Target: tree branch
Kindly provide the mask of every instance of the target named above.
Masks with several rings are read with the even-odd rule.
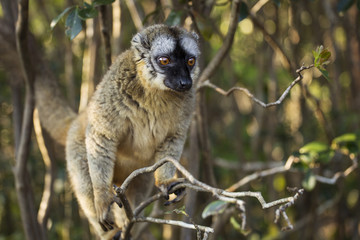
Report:
[[[227,34],[226,35],[222,46],[216,54],[211,61],[203,71],[198,81],[198,84],[200,84],[211,77],[216,69],[217,69],[219,65],[229,51],[232,45],[238,23],[238,15],[240,7],[241,4],[245,4],[241,2],[243,1],[238,0],[234,0],[232,4],[230,18],[230,22]]]
[[[29,4],[27,0],[18,0],[18,16],[16,24],[16,41],[17,51],[19,56],[21,68],[26,85],[26,91],[24,111],[19,145],[15,153],[15,165],[14,169],[15,181],[19,205],[20,206],[22,221],[25,233],[27,239],[45,239],[45,233],[41,231],[39,223],[37,222],[35,206],[33,201],[34,197],[32,192],[29,175],[27,168],[27,161],[29,156],[32,127],[34,103],[34,74],[28,49],[28,10]]]
[[[264,209],[270,208],[282,204],[286,204],[291,202],[291,204],[280,206],[278,210],[284,217],[289,227],[293,226],[289,222],[285,210],[289,207],[298,199],[298,195],[302,194],[303,190],[298,190],[294,197],[283,198],[267,203],[260,192],[231,192],[212,187],[196,179],[177,161],[171,158],[166,158],[157,162],[151,166],[135,170],[128,176],[120,187],[114,187],[117,196],[122,202],[127,216],[129,220],[129,224],[123,229],[124,239],[128,239],[133,224],[137,222],[138,216],[137,216],[147,205],[164,196],[163,193],[155,195],[141,203],[135,211],[132,210],[127,201],[125,193],[131,181],[138,175],[153,172],[167,162],[171,162],[188,182],[186,182],[179,184],[172,189],[172,192],[184,187],[191,188],[197,191],[202,191],[211,193],[216,198],[223,201],[234,204],[240,211],[245,212],[245,205],[243,200],[237,199],[240,197],[252,197],[256,198]],[[245,214],[243,214],[243,227],[245,227]]]
[[[100,13],[100,26],[103,40],[104,44],[105,53],[106,67],[109,68],[111,64],[112,60],[111,59],[111,29],[109,21],[109,17],[108,14],[112,12],[108,9],[112,7],[107,5],[106,5],[102,5],[99,7]]]
[[[209,87],[213,89],[219,93],[225,96],[228,96],[235,91],[238,91],[243,92],[256,103],[264,108],[268,108],[276,105],[280,105],[289,93],[292,88],[299,82],[303,79],[303,74],[302,76],[301,72],[307,69],[311,69],[315,65],[312,65],[308,66],[303,66],[297,70],[295,71],[298,75],[298,77],[294,80],[293,81],[282,94],[277,101],[269,103],[265,103],[254,96],[247,88],[237,87],[233,87],[231,88],[227,91],[224,90],[207,80],[201,83],[198,87],[198,89],[202,88],[203,87]]]

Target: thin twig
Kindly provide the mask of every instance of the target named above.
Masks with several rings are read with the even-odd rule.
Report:
[[[291,167],[293,163],[295,158],[294,156],[290,156],[286,162],[284,166],[280,166],[268,169],[262,171],[256,172],[243,178],[239,181],[234,184],[225,190],[232,192],[250,182],[256,179],[261,178],[279,173],[285,172],[289,170]]]
[[[357,157],[353,154],[349,154],[351,155],[349,156],[352,161],[352,165],[348,167],[345,171],[342,172],[342,171],[336,173],[330,178],[318,175],[315,175],[316,180],[319,182],[331,185],[334,185],[340,177],[346,177],[354,171],[358,166],[358,161]]]
[[[150,217],[138,217],[134,219],[134,222],[147,222],[163,224],[167,224],[175,226],[179,226],[185,228],[196,230],[196,227],[192,224],[187,223],[180,221],[171,220],[154,218]],[[200,225],[197,225],[197,228],[204,232],[213,233],[213,229],[212,228]]]
[[[303,66],[296,71],[298,75],[298,77],[294,80],[293,81],[282,94],[277,101],[269,103],[265,103],[254,96],[247,88],[237,87],[233,87],[231,88],[227,91],[224,90],[212,83],[208,80],[205,81],[198,86],[198,89],[204,87],[209,87],[213,89],[219,93],[225,96],[228,96],[235,91],[239,91],[243,92],[256,103],[264,108],[268,108],[277,105],[281,104],[282,102],[286,97],[294,86],[303,79],[303,74],[302,76],[301,72],[307,69],[310,69],[315,66],[313,64],[308,66]]]
[[[238,17],[240,6],[243,2],[239,0],[234,0],[231,7],[230,22],[226,36],[221,47],[214,57],[213,57],[211,61],[203,71],[199,79],[198,84],[200,84],[210,78],[221,62],[227,54],[229,52],[230,48],[232,45],[238,23]]]
[[[287,228],[283,229],[284,230],[289,230],[293,229],[293,226],[290,221],[288,217],[287,216],[286,212],[285,212],[287,208],[291,207],[300,196],[301,195],[304,193],[304,189],[299,189],[294,196],[293,199],[285,204],[281,205],[275,212],[275,218],[274,223],[276,223],[279,221],[280,217],[280,213],[281,213],[283,217],[287,224]]]

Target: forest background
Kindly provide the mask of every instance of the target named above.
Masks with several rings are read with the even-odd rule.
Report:
[[[357,159],[359,153],[360,93],[360,0],[273,0],[221,1],[121,0],[92,8],[91,3],[71,0],[58,0],[52,1],[34,0],[29,3],[29,30],[41,56],[61,84],[64,95],[74,109],[83,109],[110,62],[120,53],[129,47],[132,36],[144,26],[164,22],[170,25],[182,25],[199,33],[202,51],[201,66],[205,70],[199,84],[196,115],[181,163],[198,179],[212,186],[228,190],[260,192],[267,202],[295,195],[287,187],[306,190],[286,211],[291,228],[285,218],[274,224],[275,208],[263,209],[256,198],[242,197],[246,204],[246,226],[243,230],[240,223],[244,218],[233,209],[221,210],[204,219],[201,216],[205,207],[216,199],[206,193],[195,193],[189,189],[186,201],[165,209],[163,218],[190,221],[184,214],[168,213],[169,209],[185,207],[185,211],[195,223],[213,227],[216,232],[209,237],[213,239],[360,239],[360,205],[359,186],[360,178]],[[14,37],[17,8],[15,1],[1,0],[0,15],[0,164],[0,239],[25,239],[14,176],[15,156],[19,143],[22,109],[26,104],[24,79],[22,75]],[[92,234],[86,221],[79,210],[68,182],[62,150],[44,133],[50,160],[44,162],[35,133],[31,137],[30,151],[26,167],[31,180],[35,209],[39,208],[47,185],[51,194],[47,211],[42,223],[47,239],[89,239]],[[149,227],[155,239],[195,239],[196,232],[166,225],[152,224]],[[266,103],[275,102],[287,89],[291,83],[295,83],[284,99],[272,106],[262,106],[242,90],[247,89],[255,97]],[[234,15],[236,19],[233,36],[229,36]],[[300,76],[296,71],[303,66],[310,68],[301,71]],[[236,90],[226,91],[235,86],[245,88]],[[80,9],[86,9],[87,16],[81,15]],[[235,16],[232,11],[236,5],[237,9]],[[155,207],[149,206],[147,214]]]

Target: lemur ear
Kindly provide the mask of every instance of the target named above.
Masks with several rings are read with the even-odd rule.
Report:
[[[133,47],[141,47],[146,49],[150,49],[150,45],[147,38],[142,34],[141,33],[137,33],[132,39],[131,43]]]
[[[199,41],[199,37],[200,38],[198,34],[196,32],[192,31],[191,34],[195,39],[197,41]]]

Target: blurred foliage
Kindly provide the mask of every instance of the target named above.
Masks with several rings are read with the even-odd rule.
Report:
[[[260,191],[267,201],[290,196],[285,187],[303,187],[308,191],[287,212],[290,219],[297,229],[289,232],[280,232],[281,227],[273,223],[274,209],[264,211],[256,199],[246,198],[247,220],[246,232],[239,231],[240,220],[234,215],[223,228],[218,239],[359,239],[360,215],[359,169],[331,186],[316,181],[316,175],[331,177],[337,172],[346,170],[351,164],[351,158],[359,156],[360,114],[360,76],[359,69],[360,49],[360,35],[359,0],[342,0],[268,1],[253,14],[252,10],[259,0],[242,1],[238,27],[231,50],[210,81],[225,89],[237,85],[248,89],[258,98],[266,102],[275,101],[297,76],[295,71],[303,65],[308,66],[314,64],[315,68],[304,71],[304,79],[291,90],[290,94],[280,106],[264,109],[255,104],[246,96],[240,93],[225,97],[210,89],[206,89],[206,103],[207,121],[213,159],[221,158],[240,167],[234,168],[216,167],[215,171],[218,187],[226,188],[252,172],[243,167],[247,164],[283,163],[291,154],[299,158],[290,171],[254,181],[243,187],[238,191]],[[72,64],[77,103],[79,98],[85,42],[86,18],[98,18],[98,4],[120,4],[121,13],[120,17],[121,33],[118,39],[113,39],[113,48],[124,50],[129,47],[131,38],[136,32],[128,7],[123,1],[97,0],[91,2],[57,0],[53,1],[35,0],[30,3],[30,28],[41,46],[49,65],[62,84],[66,94],[69,90],[65,83],[65,69],[67,64]],[[231,1],[216,1],[210,12],[203,12],[205,8],[189,10],[188,1],[164,1],[140,0],[134,2],[145,25],[162,22],[171,25],[183,24],[190,27],[191,19],[195,20],[195,25],[201,36],[202,52],[201,65],[205,67],[221,46],[228,29]],[[14,138],[12,118],[13,111],[10,84],[11,76],[5,74],[5,70],[0,68],[0,163],[0,239],[24,239],[14,188],[12,169],[14,154]],[[55,191],[48,228],[49,239],[89,239],[90,234],[71,192],[63,159],[60,154],[57,160]],[[207,194],[199,193],[196,210],[192,217],[195,223],[211,225],[211,213],[222,212],[224,204],[215,201]],[[41,197],[43,184],[44,167],[34,138],[29,165],[37,204]],[[286,64],[281,52],[274,50],[268,42],[271,36],[289,59],[290,64]],[[157,239],[165,239],[157,224],[150,227]],[[67,60],[63,46],[71,46],[72,61]],[[207,179],[201,167],[200,180]],[[320,214],[316,214],[320,208],[330,206]],[[254,16],[261,28],[252,20]],[[174,234],[172,239],[178,239],[179,235]],[[0,7],[0,17],[5,15]],[[202,213],[209,217],[201,219]]]

